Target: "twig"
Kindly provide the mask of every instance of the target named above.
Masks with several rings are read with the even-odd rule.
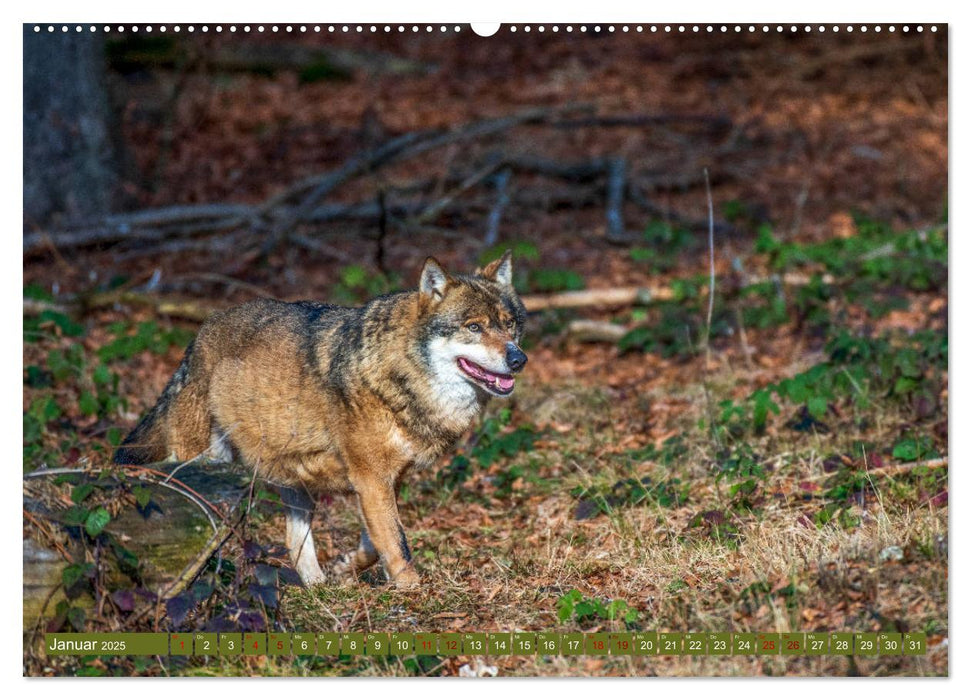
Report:
[[[890,476],[896,474],[905,473],[920,468],[935,469],[947,467],[949,463],[949,456],[915,462],[905,463],[897,463],[886,465],[882,467],[870,469],[866,467],[864,468],[870,477],[877,476]],[[824,480],[834,477],[834,473],[825,473],[807,477],[803,480],[810,482]]]
[[[116,468],[131,473],[139,473],[162,477],[161,481],[154,479],[146,479],[151,483],[174,490],[192,502],[204,512],[214,530],[218,529],[215,517],[226,523],[226,517],[221,510],[200,494],[183,482],[172,477],[172,473],[186,464],[160,463],[156,465],[112,465]],[[97,469],[73,468],[53,468],[35,470],[24,474],[22,479],[30,479],[67,474],[82,474],[94,477],[103,470]],[[160,466],[174,469],[168,472],[153,467]]]
[[[702,384],[704,390],[708,415],[710,433],[717,446],[722,447],[722,439],[720,434],[716,429],[715,409],[709,383],[709,376],[711,361],[711,353],[710,338],[714,304],[715,286],[714,218],[713,203],[707,167],[704,171],[708,213],[709,285],[708,293],[709,299],[704,339],[705,359]]]
[[[220,514],[220,511],[193,490],[187,487],[183,483],[180,487],[181,482],[171,483],[165,480],[160,481],[156,480],[147,480],[152,484],[175,491],[194,504],[202,511],[209,521],[214,531],[218,531],[219,527],[216,521],[214,514]]]
[[[37,636],[44,621],[44,614],[49,604],[53,597],[63,586],[63,582],[59,582],[51,587],[38,612],[37,618],[32,629],[31,640],[31,644],[33,644]]]
[[[352,256],[340,250],[308,236],[300,234],[293,233],[288,237],[288,242],[303,248],[341,262],[347,264],[355,260]]]
[[[753,351],[748,341],[747,333],[745,327],[742,309],[742,303],[740,299],[736,299],[734,306],[737,326],[739,330],[739,340],[741,348],[748,370],[753,372],[754,366],[752,357]],[[724,245],[728,250],[728,256],[731,261],[731,269],[736,273],[741,287],[749,286],[750,282],[748,274],[744,267],[741,257],[733,253],[731,243],[726,240]]]
[[[167,283],[166,287],[170,288],[176,286],[173,283],[177,281],[192,280],[198,280],[225,285],[231,289],[241,289],[249,292],[257,297],[268,298],[273,298],[273,295],[266,289],[231,276],[212,272],[199,272],[197,273],[189,273],[173,277],[171,282]]]
[[[69,554],[62,544],[56,540],[53,533],[49,530],[28,511],[23,508],[23,515],[43,533],[66,561],[71,562],[72,560]]]
[[[452,203],[457,197],[483,181],[499,167],[502,163],[494,162],[481,168],[467,177],[456,187],[446,193],[439,199],[424,209],[420,214],[416,216],[414,222],[418,224],[424,224],[429,223],[436,219],[442,211]]]

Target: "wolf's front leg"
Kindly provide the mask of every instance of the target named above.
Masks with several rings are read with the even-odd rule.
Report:
[[[399,518],[394,485],[376,477],[366,477],[354,483],[369,538],[390,580],[400,587],[413,587],[419,583],[419,578],[411,562],[411,554],[404,531]],[[358,552],[366,556],[366,552]]]
[[[317,559],[311,526],[315,503],[303,489],[287,487],[280,487],[278,491],[286,508],[286,541],[292,563],[303,583],[308,586],[323,582],[325,578]]]

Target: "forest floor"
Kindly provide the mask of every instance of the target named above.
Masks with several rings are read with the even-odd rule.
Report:
[[[459,194],[467,204],[419,222],[356,220],[299,227],[321,246],[260,249],[265,236],[241,226],[187,252],[154,242],[44,251],[24,258],[25,299],[53,306],[79,299],[85,312],[24,311],[24,467],[107,467],[110,449],[155,401],[199,323],[141,302],[154,296],[218,307],[260,296],[359,303],[377,293],[412,284],[426,254],[463,271],[511,247],[522,293],[635,286],[669,290],[670,296],[626,306],[549,310],[531,314],[526,335],[530,362],[511,400],[492,403],[485,418],[439,465],[411,476],[401,495],[402,516],[423,583],[419,592],[398,592],[370,572],[356,584],[307,589],[287,584],[281,508],[265,493],[222,553],[231,566],[203,572],[186,609],[134,623],[131,630],[210,629],[451,632],[542,631],[925,632],[929,653],[914,657],[660,657],[529,656],[203,660],[45,659],[26,649],[24,668],[29,675],[451,675],[495,665],[498,675],[948,675],[947,86],[946,36],[650,37],[617,34],[609,36],[453,37],[335,36],[331,46],[404,58],[424,68],[403,74],[375,67],[321,80],[304,71],[226,74],[210,66],[229,36],[190,42],[193,69],[118,69],[111,75],[129,155],[124,189],[130,209],[215,202],[257,205],[301,178],[339,167],[363,149],[405,132],[458,126],[527,109],[584,104],[597,115],[705,115],[703,121],[559,128],[530,123],[473,145],[445,147],[349,181],[332,200],[356,203],[418,190],[435,202],[491,150],[567,163],[622,157],[644,196],[620,206],[633,243],[609,243],[603,180],[552,186],[537,174],[514,175],[496,242],[484,240],[499,183],[485,179]],[[112,544],[76,527],[50,532],[24,519],[24,536],[69,550],[62,595],[51,598],[47,630],[125,628],[131,594],[96,590]],[[353,547],[360,528],[354,499],[337,495],[319,509],[315,527],[322,560]],[[62,496],[88,519],[102,496],[64,482]],[[707,167],[716,219],[714,291],[708,288]],[[614,324],[612,339],[583,340],[571,324],[580,319]],[[321,39],[310,34],[288,37],[293,45],[312,46]],[[281,38],[252,36],[254,45],[279,45]],[[110,292],[114,303],[82,305]]]

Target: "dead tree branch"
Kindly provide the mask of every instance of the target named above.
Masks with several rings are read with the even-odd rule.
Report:
[[[624,158],[601,157],[575,162],[560,162],[532,154],[491,154],[459,179],[453,191],[432,201],[385,202],[382,207],[372,199],[354,203],[324,202],[350,180],[370,174],[391,163],[403,161],[445,146],[463,144],[498,135],[520,126],[554,128],[609,127],[639,127],[664,124],[688,126],[702,125],[719,130],[730,124],[726,118],[701,115],[667,115],[567,116],[584,109],[573,107],[567,109],[537,108],[504,117],[479,120],[449,130],[433,129],[401,134],[376,147],[358,153],[333,170],[302,179],[258,204],[214,204],[173,206],[110,216],[54,231],[36,231],[24,234],[23,251],[25,256],[66,249],[123,243],[135,246],[119,253],[124,260],[145,253],[199,250],[217,244],[212,241],[204,244],[174,241],[235,230],[269,233],[261,252],[272,250],[300,224],[347,220],[405,222],[404,230],[414,230],[434,221],[437,216],[450,211],[465,211],[476,205],[460,197],[498,169],[515,174],[532,175],[579,183],[606,179],[606,185],[597,195],[566,189],[550,199],[567,205],[588,206],[607,200],[607,240],[627,243],[623,225],[623,203],[628,197],[653,217],[666,214],[648,200],[645,189],[667,186],[678,187],[685,176],[676,173],[653,177],[633,177]],[[500,216],[512,201],[504,191],[507,175],[495,178],[499,201],[478,206],[491,217],[486,229],[490,241]],[[298,246],[334,257],[338,254],[299,237]],[[677,223],[700,229],[701,223],[668,216]],[[528,192],[521,193],[526,202],[531,201]]]
[[[623,214],[624,197],[626,188],[627,166],[626,160],[622,158],[613,158],[608,162],[606,195],[607,207],[606,216],[607,220],[606,229],[606,239],[609,243],[618,244],[627,244],[631,242],[631,238],[625,229]]]
[[[488,248],[496,244],[498,240],[499,228],[503,212],[508,205],[510,198],[508,186],[512,174],[510,169],[506,167],[499,172],[494,179],[494,183],[496,191],[496,202],[490,210],[487,221],[486,230],[483,240],[483,245]]]

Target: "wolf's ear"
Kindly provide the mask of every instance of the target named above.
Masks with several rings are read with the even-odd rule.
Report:
[[[435,300],[441,300],[444,296],[445,290],[448,284],[448,275],[440,264],[433,257],[428,257],[425,262],[421,272],[419,286],[420,293],[425,297]]]
[[[512,250],[506,250],[502,257],[490,263],[479,273],[481,276],[494,281],[503,286],[511,287],[513,275],[512,266]]]

